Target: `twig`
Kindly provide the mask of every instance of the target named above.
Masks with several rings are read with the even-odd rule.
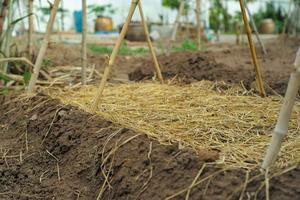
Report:
[[[138,199],[141,194],[146,190],[149,183],[153,175],[153,168],[151,159],[152,149],[152,142],[150,142],[149,149],[149,151],[147,155],[149,162],[150,168],[150,172],[149,176],[147,180],[143,185],[140,192],[138,194],[136,198],[134,199]]]
[[[41,175],[39,179],[40,183],[42,183],[43,177],[49,170],[45,170],[47,171],[44,171]]]
[[[270,200],[269,187],[269,174],[268,176],[269,172],[269,168],[267,168],[265,172],[265,187],[266,185],[265,189],[266,195],[266,200]]]
[[[190,185],[186,195],[185,200],[188,200],[190,195],[191,190],[194,186],[196,182],[201,175],[203,171],[206,166],[206,164],[204,163],[198,172],[191,185]]]
[[[50,124],[48,129],[41,143],[42,146],[46,138],[50,132],[56,118],[59,111],[63,109],[63,107],[62,107],[58,109],[57,109]]]
[[[58,180],[60,183],[61,178],[60,173],[59,163],[57,161],[57,172]]]
[[[53,158],[58,162],[59,162],[59,159],[46,149],[46,152]]]
[[[244,185],[240,196],[239,200],[243,200],[244,194],[248,183],[249,177],[249,172],[247,169],[246,174],[246,176]]]

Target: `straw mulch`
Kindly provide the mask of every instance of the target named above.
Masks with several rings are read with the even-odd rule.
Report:
[[[220,159],[218,162],[230,167],[241,167],[251,169],[255,168],[260,165],[271,136],[271,132],[276,122],[282,100],[280,97],[273,97],[261,98],[257,96],[249,94],[240,87],[230,87],[224,84],[218,84],[204,81],[193,84],[184,86],[153,83],[142,83],[115,85],[110,85],[105,89],[103,98],[96,113],[113,122],[134,130],[145,133],[163,143],[177,142],[182,146],[189,146],[196,150],[207,149],[211,149],[220,151]],[[276,167],[284,167],[288,165],[297,164],[300,160],[300,139],[299,135],[300,105],[297,101],[290,123],[290,132],[283,145]],[[63,103],[78,106],[84,110],[90,112],[89,106],[97,90],[96,86],[85,86],[75,90],[67,89],[51,89],[47,90],[48,94],[53,97],[60,99]]]

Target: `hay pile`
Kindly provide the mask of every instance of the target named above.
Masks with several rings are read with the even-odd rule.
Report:
[[[162,85],[154,83],[141,83],[117,85],[110,85],[105,89],[103,99],[96,112],[105,118],[128,128],[145,133],[163,143],[179,142],[180,146],[189,146],[196,150],[207,149],[211,149],[220,151],[220,162],[229,167],[255,168],[260,164],[265,153],[266,147],[270,140],[272,130],[276,122],[282,99],[278,97],[261,98],[253,95],[247,95],[242,88],[229,87],[221,84],[221,86],[207,81],[202,81],[194,84],[181,86],[177,85]],[[298,101],[290,122],[290,132],[283,145],[282,151],[276,167],[282,167],[300,162],[300,139],[299,135],[300,105]],[[86,111],[90,112],[89,106],[95,94],[97,88],[94,86],[85,86],[75,91],[54,89],[46,90],[50,96],[60,99],[63,103],[78,106]]]

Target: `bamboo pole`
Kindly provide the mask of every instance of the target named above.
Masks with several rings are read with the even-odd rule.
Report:
[[[290,0],[289,3],[288,13],[284,21],[284,25],[283,28],[281,36],[282,34],[284,36],[286,33],[287,28],[289,19],[291,14],[291,11],[293,0]]]
[[[201,48],[201,0],[196,0],[196,12],[197,28],[197,38],[198,50],[202,49]]]
[[[86,0],[82,0],[82,43],[81,58],[82,66],[81,75],[81,79],[82,85],[85,85],[86,83],[86,77],[87,59],[87,45],[86,47],[87,39],[87,13]]]
[[[0,14],[0,35],[2,36],[4,25],[5,20],[7,13],[8,6],[10,2],[10,0],[3,0],[2,2]]]
[[[9,1],[8,10],[7,21],[6,26],[7,28],[4,34],[4,40],[1,48],[4,53],[4,54],[6,57],[10,57],[10,51],[12,36],[13,29],[11,28],[11,24],[13,20],[13,9],[14,1],[12,0]],[[7,73],[8,71],[8,64],[6,63],[4,63],[2,72]]]
[[[184,10],[185,4],[185,0],[181,0],[180,5],[176,19],[173,29],[171,39],[171,41],[175,41],[176,39],[176,37],[178,29],[180,23],[180,19],[182,14]]]
[[[155,50],[153,47],[150,36],[146,20],[145,19],[143,10],[142,6],[141,1],[139,1],[138,6],[140,14],[141,20],[143,26],[147,41],[152,57],[154,64],[154,68],[155,66],[156,73],[161,83],[163,83],[164,82],[160,67],[160,65],[159,65]]]
[[[32,41],[34,25],[33,24],[33,14],[32,16],[33,10],[33,4],[34,0],[29,0],[28,3],[28,11],[29,15],[28,22],[28,57],[31,61],[32,52],[33,54],[32,49]]]
[[[274,163],[279,152],[281,147],[282,142],[285,136],[287,135],[288,131],[288,126],[292,111],[298,92],[300,84],[300,49],[299,47],[294,65],[295,69],[291,74],[288,86],[284,100],[280,112],[277,123],[273,131],[272,136],[271,143],[268,149],[264,160],[262,166],[263,170],[268,168]]]
[[[250,20],[250,22],[252,26],[258,42],[261,47],[262,51],[264,55],[267,55],[267,52],[265,46],[262,41],[259,35],[256,24],[255,23],[249,8],[247,3],[246,2],[245,0],[244,4],[245,2],[245,7],[249,16]]]
[[[264,97],[266,96],[266,92],[265,91],[262,77],[261,72],[261,68],[258,62],[256,52],[255,46],[253,42],[250,25],[249,25],[245,10],[244,2],[243,0],[239,0],[243,19],[247,34],[248,40],[249,45],[252,57],[253,63],[255,68],[256,76],[256,80],[258,85],[259,91],[261,96]]]
[[[135,10],[139,2],[139,0],[132,0],[131,3],[130,9],[126,20],[124,25],[123,26],[120,34],[116,43],[114,47],[111,55],[109,59],[108,63],[105,68],[103,76],[100,83],[99,88],[96,95],[94,100],[92,104],[92,110],[96,110],[102,96],[103,91],[109,75],[112,68],[115,63],[116,58],[120,48],[121,44],[125,37],[129,25]]]
[[[34,71],[30,80],[28,88],[28,93],[33,93],[35,89],[35,87],[38,77],[42,63],[43,60],[47,49],[51,34],[53,25],[55,20],[56,15],[60,2],[60,0],[55,0],[53,5],[51,11],[50,17],[48,22],[46,32],[42,43],[40,48],[36,62],[34,67]]]

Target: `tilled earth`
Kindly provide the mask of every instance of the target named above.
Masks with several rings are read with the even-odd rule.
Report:
[[[167,79],[173,79],[174,77],[185,83],[203,80],[218,81],[224,81],[227,83],[238,84],[242,83],[247,89],[255,88],[254,82],[255,78],[254,69],[247,44],[243,46],[227,45],[217,46],[212,50],[197,52],[182,52],[166,54],[162,54],[157,57],[160,63],[163,75]],[[262,72],[265,83],[266,90],[268,94],[279,94],[283,95],[285,93],[289,77],[295,57],[297,51],[300,45],[300,37],[280,38],[266,42],[267,55],[263,55],[258,46],[257,49],[259,61],[262,68]],[[112,74],[112,79],[127,81],[138,81],[151,80],[154,75],[154,71],[153,62],[150,55],[137,55],[135,56],[118,56]],[[52,65],[57,66],[80,66],[80,47],[72,45],[51,44],[47,52],[47,59],[51,60]],[[105,56],[97,53],[89,52],[88,58],[89,66],[95,65],[97,70],[101,73],[104,71],[105,63]]]
[[[226,170],[220,165],[210,164],[219,158],[218,152],[204,150],[200,152],[195,152],[187,148],[179,148],[179,144],[163,145],[149,138],[144,134],[129,130],[105,120],[99,116],[94,116],[75,107],[65,105],[56,100],[41,94],[29,98],[14,95],[10,96],[0,96],[0,199],[97,199],[113,199],[118,200],[127,199],[160,200],[174,195],[174,199],[184,199],[189,192],[189,199],[250,199],[265,199],[264,176],[257,170],[249,172],[242,169],[230,169]],[[300,168],[299,166],[270,180],[270,199],[300,199]]]

